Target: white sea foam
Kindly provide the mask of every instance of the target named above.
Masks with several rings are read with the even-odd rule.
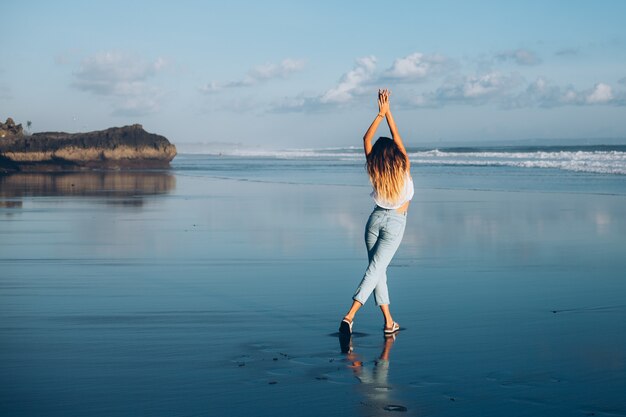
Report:
[[[436,150],[421,152],[414,152],[409,155],[413,164],[444,165],[503,166],[526,168],[547,168],[583,172],[626,175],[626,152],[616,151],[559,151],[549,152],[545,151],[529,152],[445,152]]]
[[[438,149],[408,152],[413,165],[469,166],[535,168],[545,168],[572,171],[622,175],[626,175],[626,152],[619,150],[544,150],[540,148],[527,151],[501,150],[503,151],[483,150],[475,148],[472,150],[442,150]],[[364,162],[364,156],[361,147],[291,149],[283,150],[271,150],[252,148],[232,148],[226,149],[197,149],[195,153],[216,156],[251,158],[298,159],[321,159],[360,163]]]

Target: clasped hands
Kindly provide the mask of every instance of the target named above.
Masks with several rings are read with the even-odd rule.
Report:
[[[378,102],[379,110],[378,115],[384,118],[389,110],[389,97],[391,93],[388,89],[379,89],[378,92]]]

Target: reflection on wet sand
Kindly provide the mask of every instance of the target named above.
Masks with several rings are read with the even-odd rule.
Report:
[[[19,173],[0,177],[0,199],[17,199],[27,196],[75,196],[98,197],[137,197],[149,195],[165,194],[173,190],[176,184],[176,177],[167,172],[103,172],[55,173]],[[21,201],[3,201],[3,207],[21,207]],[[140,199],[133,199],[132,205],[142,204]]]
[[[398,334],[391,335],[385,335],[382,351],[377,359],[373,363],[373,367],[363,362],[362,358],[355,352],[353,342],[351,336],[340,335],[339,339],[342,353],[346,354],[347,366],[353,370],[355,376],[359,381],[358,391],[364,397],[362,403],[367,409],[367,415],[373,411],[407,411],[406,407],[398,404],[392,399],[391,394],[393,388],[389,382],[390,352]]]

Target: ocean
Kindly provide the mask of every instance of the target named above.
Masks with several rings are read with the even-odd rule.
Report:
[[[409,149],[416,192],[409,210],[404,239],[388,270],[391,311],[403,329],[392,339],[383,338],[381,315],[371,299],[358,313],[353,336],[347,343],[337,337],[337,328],[368,262],[363,237],[365,223],[373,207],[361,148],[277,150],[215,150],[178,154],[169,170],[22,173],[0,176],[0,416],[44,416],[338,416],[385,415],[393,411],[412,416],[626,416],[626,302],[626,256],[626,147],[612,146]]]
[[[436,149],[424,148],[407,148],[416,185],[425,188],[456,188],[460,189],[560,191],[618,194],[623,194],[626,189],[626,145],[583,145],[579,146],[517,146],[460,147]],[[342,147],[336,148],[275,150],[243,149],[205,150],[196,148],[200,153],[180,154],[172,164],[176,171],[187,174],[221,176],[226,178],[247,179],[261,181],[281,181],[343,185],[367,185],[367,180],[363,175],[365,160],[361,147]]]

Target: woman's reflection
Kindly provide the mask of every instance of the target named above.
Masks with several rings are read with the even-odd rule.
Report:
[[[395,334],[385,335],[381,352],[377,359],[373,361],[372,365],[363,362],[359,354],[355,352],[352,337],[349,335],[340,335],[339,339],[340,341],[341,352],[345,354],[348,368],[352,369],[355,377],[360,381],[359,388],[365,398],[362,403],[369,409],[376,409],[388,411],[408,411],[405,406],[394,404],[391,397],[392,387],[389,382],[390,352],[392,347],[396,340],[398,333]]]

